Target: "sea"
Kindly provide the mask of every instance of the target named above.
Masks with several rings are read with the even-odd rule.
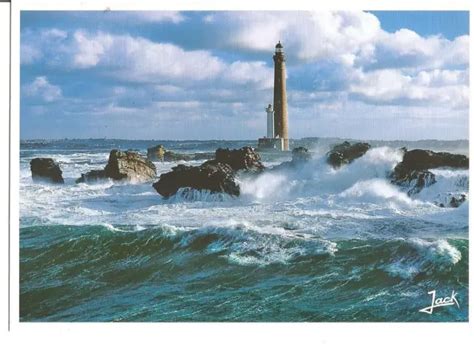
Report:
[[[98,139],[25,140],[20,145],[20,321],[25,322],[423,322],[468,322],[468,200],[457,208],[441,208],[438,203],[454,192],[468,194],[468,170],[435,169],[437,183],[410,197],[405,188],[391,184],[387,176],[403,156],[400,147],[430,149],[468,155],[468,141],[368,141],[373,146],[365,155],[336,170],[326,164],[325,156],[330,147],[344,139],[307,138],[290,142],[292,147],[306,146],[314,157],[305,165],[293,170],[267,172],[254,177],[238,176],[242,194],[238,197],[201,191],[181,192],[166,200],[153,189],[152,182],[142,183],[104,181],[94,184],[74,183],[81,173],[105,167],[111,149],[134,150],[146,155],[146,148],[159,144],[170,150],[183,153],[212,152],[219,148],[237,148],[256,145],[255,141],[154,141]],[[62,186],[32,181],[29,163],[35,157],[51,157],[60,164],[65,181]],[[267,168],[291,159],[288,154],[262,153],[262,160]],[[433,295],[452,304],[433,308],[431,314],[419,310],[431,306]],[[176,162],[155,162],[159,174],[170,171]],[[198,166],[202,160],[181,163]]]

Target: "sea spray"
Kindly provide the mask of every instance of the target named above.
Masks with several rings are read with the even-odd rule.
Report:
[[[111,148],[136,148],[143,153],[156,141],[93,140],[62,140],[22,146],[20,168],[20,321],[437,321],[468,321],[468,220],[469,198],[457,208],[442,208],[435,201],[446,193],[468,194],[468,174],[466,170],[436,169],[437,183],[408,198],[404,189],[390,183],[387,175],[401,159],[400,147],[420,144],[396,142],[392,147],[375,146],[362,157],[336,170],[327,165],[325,156],[328,146],[324,141],[314,145],[313,160],[294,170],[268,171],[261,175],[239,178],[242,193],[239,197],[184,190],[172,198],[164,199],[153,190],[151,183],[129,184],[105,181],[90,185],[73,183],[84,171],[103,167]],[[51,157],[61,162],[66,184],[60,187],[32,182],[28,161],[37,156]],[[460,307],[441,309],[432,315],[420,314],[419,309],[427,305],[427,292],[434,289],[441,293],[459,292]],[[165,147],[175,151],[212,152],[218,147],[240,148],[250,142],[166,142]],[[284,158],[262,155],[267,168],[278,165]],[[169,171],[176,163],[157,163],[158,174]],[[441,151],[438,142],[425,142]]]

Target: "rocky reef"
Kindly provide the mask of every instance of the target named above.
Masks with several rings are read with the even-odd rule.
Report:
[[[287,161],[282,163],[279,165],[272,167],[272,170],[293,169],[301,165],[303,165],[309,162],[312,157],[310,152],[309,152],[307,148],[303,147],[297,147],[292,150],[292,157],[291,161]]]
[[[172,151],[165,149],[163,145],[157,145],[147,149],[147,157],[149,160],[170,162],[177,161],[203,160],[214,159],[214,153],[200,153],[188,154],[180,153]]]
[[[458,154],[453,154],[445,152],[434,152],[430,150],[415,149],[408,151],[403,147],[404,153],[403,160],[396,166],[390,176],[392,183],[408,188],[408,195],[418,194],[424,188],[436,183],[436,176],[429,169],[441,168],[445,167],[463,169],[468,169],[469,165],[469,160],[467,156]],[[457,205],[454,201],[453,204],[449,203],[449,205]]]
[[[151,180],[156,177],[156,166],[149,160],[140,155],[139,153],[131,151],[121,151],[114,148],[110,153],[107,165],[103,170],[92,170],[85,174],[82,174],[80,178],[76,180],[76,183],[91,182],[106,178],[110,178],[117,181],[124,180],[139,182],[143,182]]]
[[[32,179],[35,181],[48,181],[52,183],[57,183],[61,184],[65,182],[62,176],[62,171],[59,165],[53,159],[49,158],[35,158],[30,161],[30,167],[32,175]]]
[[[243,148],[234,150],[224,149],[220,148],[216,150],[215,159],[206,161],[201,166],[192,166],[180,165],[173,167],[171,172],[165,173],[161,175],[159,180],[152,185],[161,196],[168,197],[174,195],[181,188],[190,188],[198,190],[207,190],[214,193],[225,193],[235,196],[240,196],[240,188],[235,179],[237,172],[256,173],[262,172],[264,168],[259,155],[252,147],[244,147]]]
[[[198,190],[208,190],[212,192],[220,192],[238,196],[240,193],[239,185],[235,182],[235,174],[233,169],[227,164],[209,161],[199,166],[187,166],[182,164],[172,168],[172,171],[161,175],[159,180],[153,184],[153,188],[162,196],[167,197],[174,195],[181,188],[190,188]]]
[[[359,142],[352,144],[346,141],[341,144],[335,145],[327,154],[327,162],[334,168],[338,168],[342,166],[350,163],[354,160],[364,155],[371,147],[371,144]]]
[[[220,148],[216,150],[215,155],[214,161],[220,163],[228,164],[234,171],[244,170],[247,172],[253,172],[257,173],[263,171],[265,167],[261,162],[261,158],[259,154],[251,147],[246,146],[239,149],[229,150],[231,149],[224,149]]]

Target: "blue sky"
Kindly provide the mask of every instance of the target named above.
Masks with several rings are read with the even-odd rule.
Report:
[[[282,39],[287,57],[287,79],[290,137],[348,137],[364,139],[468,139],[469,77],[469,17],[467,12],[166,12],[35,12],[21,13],[21,138],[66,138],[189,139],[255,139],[265,134],[265,106],[273,100],[273,52],[275,43]]]

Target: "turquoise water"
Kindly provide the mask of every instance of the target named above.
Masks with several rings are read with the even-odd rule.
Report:
[[[362,159],[336,172],[330,170],[317,155],[310,167],[281,175],[269,174],[255,180],[241,180],[243,195],[238,198],[203,194],[164,200],[148,184],[121,184],[106,182],[95,185],[74,184],[74,179],[87,170],[102,167],[111,148],[135,148],[143,152],[150,142],[68,141],[22,144],[20,203],[20,321],[90,322],[95,321],[295,321],[468,321],[468,202],[457,209],[439,208],[432,202],[446,191],[466,190],[466,172],[442,171],[437,173],[438,183],[419,196],[411,198],[384,178],[384,173],[400,159],[395,147],[383,146],[369,153]],[[66,181],[64,187],[31,182],[28,164],[30,158],[49,155],[60,162]],[[430,290],[444,297],[456,291],[459,305],[436,308],[431,316],[418,311],[431,303]],[[204,143],[175,142],[166,146],[184,151],[208,151],[223,144],[218,142]],[[159,172],[166,172],[173,164],[157,164]],[[324,153],[326,148],[319,144],[312,149],[314,153]],[[264,158],[268,167],[279,160]],[[239,148],[242,142],[229,144]]]

